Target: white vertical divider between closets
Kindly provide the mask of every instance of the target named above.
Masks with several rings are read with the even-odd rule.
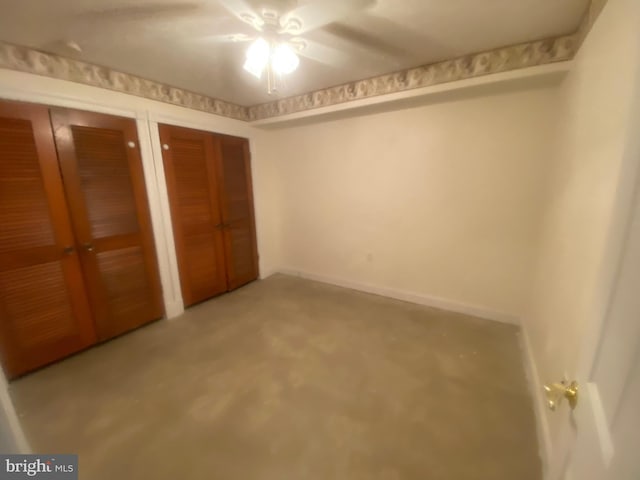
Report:
[[[154,235],[165,309],[166,318],[172,318],[181,314],[184,310],[179,279],[179,274],[170,213],[170,209],[164,173],[162,154],[157,123],[149,120],[148,112],[146,112],[137,118],[138,135],[140,143],[140,151],[143,162],[143,166]]]

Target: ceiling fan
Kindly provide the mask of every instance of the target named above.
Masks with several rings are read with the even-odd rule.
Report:
[[[298,1],[294,0],[274,1],[263,1],[260,6],[254,7],[244,0],[218,0],[220,4],[240,20],[256,30],[255,36],[242,33],[226,35],[224,40],[234,42],[252,42],[246,51],[246,56],[243,69],[259,79],[266,75],[268,94],[279,92],[283,81],[283,76],[291,73],[297,69],[300,62],[298,54],[303,54],[312,44],[316,51],[324,51],[325,57],[330,48],[302,38],[304,34],[337,21],[355,11],[369,7],[375,0],[322,0]]]
[[[121,28],[124,22],[133,23],[136,27],[162,34],[178,30],[189,42],[208,43],[251,42],[246,51],[244,69],[259,80],[266,77],[267,91],[271,94],[279,91],[284,84],[284,77],[298,68],[301,56],[326,64],[337,66],[345,65],[353,60],[353,55],[378,61],[384,50],[374,37],[366,38],[341,23],[349,14],[367,9],[375,4],[376,0],[147,0],[142,4],[135,4],[138,0],[122,0],[124,5],[91,8],[77,14],[73,26],[64,38],[56,38],[41,46],[43,50],[70,56],[82,56],[84,49],[81,39],[77,44],[75,38],[90,37],[99,31],[109,35]],[[220,16],[220,7],[233,16]],[[219,34],[214,31],[233,32],[237,27],[237,33]],[[322,33],[307,34],[322,29]],[[240,20],[230,25],[229,21]]]

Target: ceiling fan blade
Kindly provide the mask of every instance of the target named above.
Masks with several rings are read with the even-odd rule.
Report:
[[[388,51],[384,49],[378,49],[374,46],[361,41],[355,40],[342,35],[337,35],[331,32],[329,28],[324,28],[319,30],[314,31],[311,35],[315,41],[327,45],[331,45],[343,55],[349,58],[349,62],[357,64],[361,66],[386,65],[386,68],[394,69],[400,65],[401,57],[392,54]]]
[[[255,39],[255,36],[249,35],[242,33],[235,33],[232,34],[205,35],[190,39],[190,41],[198,43],[243,43],[251,41]]]
[[[135,6],[95,9],[79,14],[80,19],[88,20],[111,21],[115,20],[119,21],[126,20],[147,20],[154,17],[164,17],[168,16],[172,17],[190,14],[194,14],[202,7],[197,3],[190,3],[155,4],[151,4]]]
[[[356,47],[360,50],[365,50],[377,54],[389,56],[397,58],[401,58],[406,56],[406,50],[396,47],[381,39],[375,35],[349,26],[340,22],[336,22],[324,27],[324,31],[350,44],[351,46]]]
[[[217,0],[221,5],[240,20],[252,26],[258,30],[261,30],[261,28],[264,23],[260,15],[258,15],[249,3],[244,0]]]
[[[302,34],[334,22],[343,18],[354,11],[366,9],[374,4],[376,0],[317,0],[310,3],[305,4],[290,11],[281,16],[280,21],[280,26],[285,32],[297,35]]]
[[[337,49],[328,46],[321,43],[304,39],[304,45],[300,47],[294,44],[294,47],[298,54],[321,63],[335,67],[339,67],[347,65],[349,61],[349,57],[343,52]]]

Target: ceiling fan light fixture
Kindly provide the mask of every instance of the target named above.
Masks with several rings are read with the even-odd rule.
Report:
[[[245,70],[259,79],[261,78],[263,72],[269,61],[270,55],[270,48],[268,42],[262,38],[258,38],[248,47],[246,54],[246,60],[243,67]]]
[[[251,25],[255,28],[259,30],[264,26],[264,20],[256,15],[255,15],[251,13],[244,13],[240,14],[240,19],[245,22]]]
[[[273,68],[276,73],[283,74],[290,74],[298,68],[300,62],[299,58],[290,46],[286,44],[280,44],[275,47],[271,60]]]
[[[302,23],[300,19],[293,17],[289,17],[282,25],[282,29],[283,31],[294,35],[300,33],[302,30]]]
[[[247,41],[251,39],[252,38],[248,35],[241,33],[237,33],[235,34],[231,34],[227,36],[227,37],[230,42],[234,42],[234,43]]]

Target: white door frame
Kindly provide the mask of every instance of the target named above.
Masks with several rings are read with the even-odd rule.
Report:
[[[591,309],[594,313],[583,328],[584,334],[580,340],[580,355],[575,378],[588,378],[597,356],[602,334],[613,299],[629,232],[634,219],[640,216],[640,85],[636,85],[631,103],[622,161],[604,249],[598,271],[597,282]],[[572,441],[568,416],[557,419],[564,423],[562,430],[554,449],[547,460],[549,469],[548,480],[560,480],[567,454],[570,450]],[[591,395],[590,399],[596,416],[595,422],[606,422],[598,395]],[[614,456],[610,439],[607,446],[606,432],[601,439],[605,456]],[[637,77],[640,80],[640,61]]]

